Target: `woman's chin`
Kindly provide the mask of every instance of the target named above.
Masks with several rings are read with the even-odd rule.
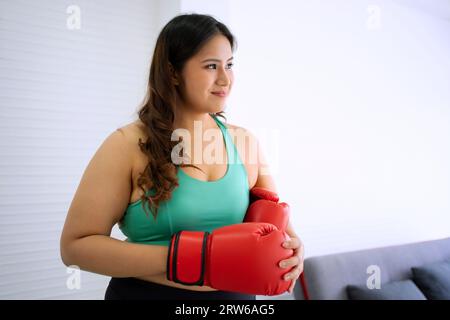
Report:
[[[211,113],[217,113],[224,110],[224,106],[222,105],[218,105],[214,106],[210,112]]]

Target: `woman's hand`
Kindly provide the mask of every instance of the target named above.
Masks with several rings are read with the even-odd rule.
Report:
[[[292,280],[291,286],[288,288],[289,293],[292,293],[296,282],[299,277],[303,271],[304,249],[303,243],[298,236],[293,236],[288,240],[283,243],[283,247],[293,249],[295,253],[289,259],[281,260],[279,266],[282,268],[290,268],[295,267],[288,272],[284,274],[284,279],[290,281],[288,280]]]

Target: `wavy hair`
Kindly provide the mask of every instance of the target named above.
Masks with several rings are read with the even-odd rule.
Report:
[[[147,90],[143,103],[138,112],[139,118],[145,126],[147,141],[138,140],[140,149],[148,158],[148,164],[138,178],[137,184],[144,193],[141,197],[143,209],[148,214],[145,204],[149,203],[155,220],[160,203],[171,198],[172,192],[178,185],[177,171],[179,167],[190,166],[202,170],[192,164],[174,164],[171,159],[171,153],[178,141],[171,141],[174,118],[174,109],[181,98],[180,91],[171,79],[172,71],[181,72],[187,60],[194,56],[214,35],[223,34],[229,40],[233,53],[236,46],[235,38],[224,24],[209,15],[191,13],[179,15],[168,22],[161,31],[157,39],[152,59]],[[225,118],[224,111],[213,114]],[[147,194],[147,190],[153,190],[153,194]]]

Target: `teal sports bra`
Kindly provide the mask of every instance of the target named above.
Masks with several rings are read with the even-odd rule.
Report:
[[[141,200],[135,201],[128,206],[122,219],[119,224],[119,228],[127,238],[126,242],[169,246],[171,235],[177,232],[183,230],[212,232],[215,228],[242,222],[249,204],[249,189],[247,171],[239,156],[238,152],[226,127],[216,116],[211,115],[222,132],[228,158],[227,170],[224,176],[217,180],[211,181],[204,181],[191,177],[178,167],[177,175],[179,184],[173,191],[171,199],[161,202],[156,219],[150,214],[146,214]],[[150,213],[150,206],[145,202],[147,212]]]

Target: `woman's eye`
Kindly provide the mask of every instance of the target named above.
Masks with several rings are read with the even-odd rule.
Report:
[[[210,69],[210,66],[214,66],[215,68],[216,64],[210,64],[206,66],[208,67],[206,68]],[[229,67],[230,70],[231,68],[234,64],[232,63],[227,64]]]

